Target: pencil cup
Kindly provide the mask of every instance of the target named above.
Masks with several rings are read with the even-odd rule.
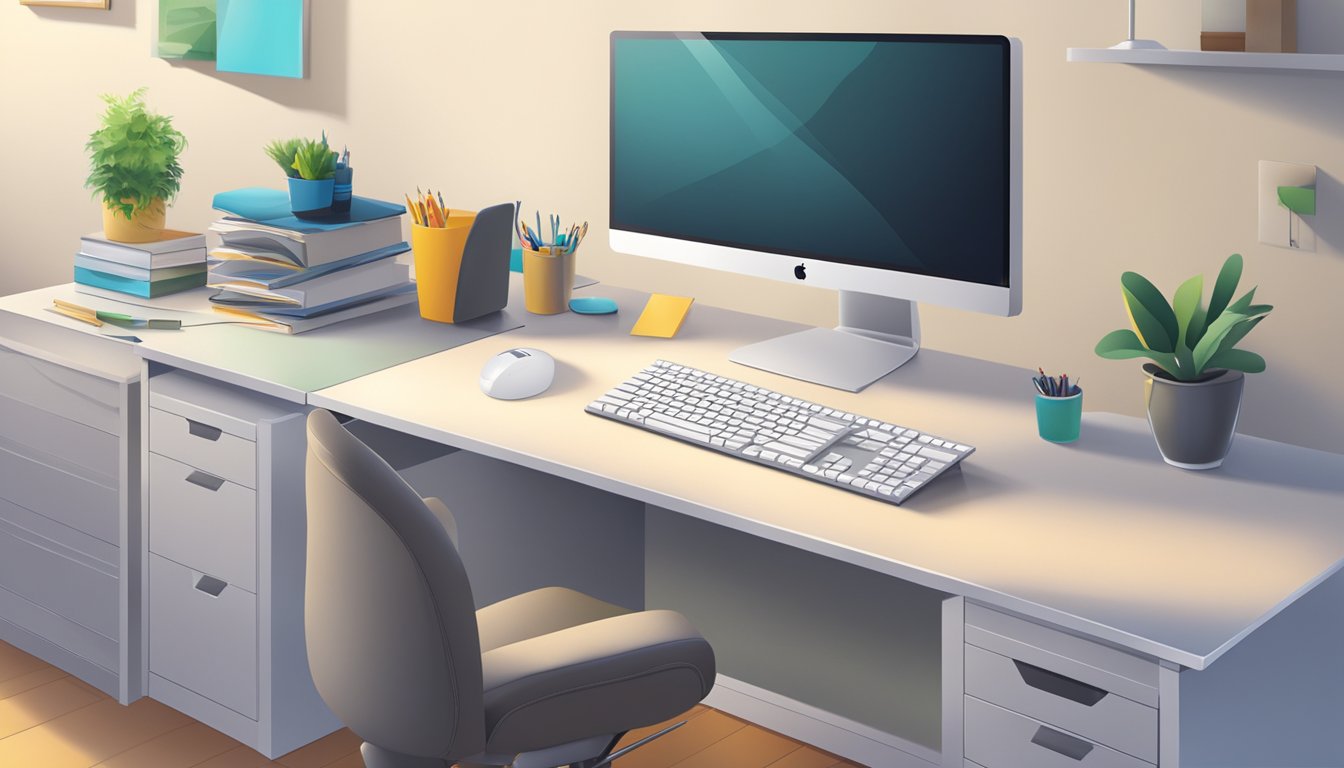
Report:
[[[452,324],[464,248],[475,217],[474,213],[452,211],[446,228],[429,227],[413,224],[411,237],[420,313],[423,319]]]
[[[525,307],[528,312],[536,314],[555,314],[567,311],[575,275],[575,253],[552,255],[525,248],[523,252],[523,274],[525,294]]]
[[[1036,410],[1039,434],[1042,439],[1056,443],[1068,443],[1078,440],[1080,433],[1082,406],[1082,394],[1081,389],[1077,394],[1067,397],[1050,397],[1037,393],[1036,398]]]

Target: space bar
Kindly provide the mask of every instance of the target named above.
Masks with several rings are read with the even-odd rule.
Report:
[[[644,422],[646,426],[650,426],[665,432],[699,442],[709,443],[711,435],[716,433],[701,425],[655,413],[648,416]]]

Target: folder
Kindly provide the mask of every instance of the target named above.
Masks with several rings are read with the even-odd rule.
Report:
[[[641,315],[631,331],[631,335],[665,338],[672,338],[677,334],[694,299],[690,297],[673,296],[655,293],[651,295]]]

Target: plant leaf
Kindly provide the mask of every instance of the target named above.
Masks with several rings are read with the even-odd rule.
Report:
[[[1261,315],[1257,317],[1250,317],[1235,324],[1230,330],[1220,345],[1215,357],[1225,352],[1232,351],[1239,342],[1258,324],[1265,319],[1266,315]]]
[[[1179,333],[1176,316],[1165,298],[1151,282],[1134,272],[1126,272],[1121,275],[1122,292],[1131,320],[1140,339],[1148,348],[1162,352],[1173,352]]]
[[[1108,359],[1122,359],[1145,358],[1150,359],[1176,378],[1185,378],[1174,354],[1156,351],[1146,348],[1140,339],[1132,330],[1122,329],[1111,332],[1098,342],[1095,351],[1099,356]]]
[[[1230,255],[1224,263],[1216,280],[1207,313],[1205,325],[1205,333],[1217,321],[1230,302],[1242,275],[1243,261],[1241,255],[1235,253]]]
[[[1098,342],[1095,349],[1096,354],[1102,357],[1110,359],[1126,359],[1142,355],[1147,351],[1142,342],[1132,330],[1122,329],[1109,333]],[[1127,354],[1132,352],[1137,354]]]
[[[1219,349],[1223,341],[1236,324],[1244,320],[1245,316],[1234,312],[1226,311],[1210,326],[1208,331],[1193,351],[1195,369],[1192,375],[1197,376],[1201,374],[1207,366],[1209,361]]]
[[[1189,348],[1191,344],[1188,340],[1192,334],[1191,322],[1198,312],[1203,292],[1203,275],[1196,275],[1188,280],[1179,287],[1174,295],[1173,306],[1179,333],[1176,347],[1178,351],[1183,347]]]
[[[1222,368],[1241,371],[1247,373],[1256,373],[1264,371],[1266,367],[1265,360],[1260,355],[1246,350],[1229,349],[1221,351],[1207,361],[1210,368]]]

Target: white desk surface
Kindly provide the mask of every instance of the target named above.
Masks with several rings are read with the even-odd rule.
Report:
[[[861,393],[853,395],[729,363],[727,354],[738,346],[797,328],[791,324],[696,304],[677,338],[668,340],[628,336],[647,295],[600,285],[580,293],[615,297],[622,310],[615,316],[525,316],[525,328],[389,368],[312,394],[308,402],[408,433],[509,461],[1022,614],[1199,670],[1344,564],[1344,457],[1240,435],[1223,469],[1186,472],[1163,464],[1144,420],[1087,412],[1078,444],[1058,447],[1037,438],[1029,371],[925,349],[909,364]],[[959,474],[942,477],[898,507],[587,414],[584,404],[660,357],[850,411],[908,425],[978,447]],[[491,356],[516,346],[535,346],[556,356],[557,380],[549,391],[528,401],[491,400],[478,388],[478,372]],[[1138,365],[1128,374],[1141,398]]]

